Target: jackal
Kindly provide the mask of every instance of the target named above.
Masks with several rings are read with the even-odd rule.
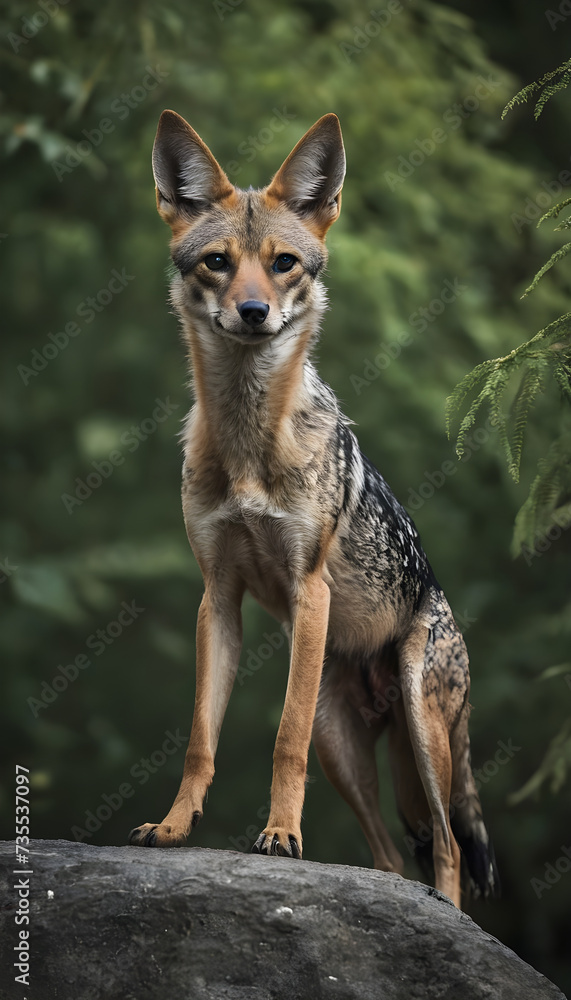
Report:
[[[130,832],[130,844],[154,847],[180,846],[202,815],[203,803],[214,774],[214,759],[222,721],[237,670],[241,645],[241,601],[246,590],[289,631],[291,657],[288,685],[274,752],[270,816],[252,850],[263,854],[302,857],[301,815],[311,737],[325,774],[356,812],[378,869],[403,873],[403,862],[379,813],[375,742],[385,729],[399,811],[422,861],[429,851],[436,887],[460,905],[462,863],[466,885],[484,895],[495,892],[499,881],[471,770],[468,730],[469,672],[465,644],[429,564],[412,521],[377,470],[362,453],[331,389],[322,382],[309,359],[327,299],[319,276],[327,260],[325,236],[340,210],[346,158],[337,116],[327,113],[303,136],[265,189],[244,191],[235,188],[196,132],[174,111],[163,112],[152,152],[158,211],[172,229],[171,254],[177,271],[170,294],[189,349],[195,397],[184,431],[183,506],[188,537],[205,581],[196,637],[196,693],[193,722],[181,786],[171,810],[161,824],[147,823]],[[391,683],[399,693],[381,713],[373,708]]]

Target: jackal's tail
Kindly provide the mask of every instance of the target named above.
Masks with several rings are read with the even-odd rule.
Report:
[[[482,897],[496,897],[500,895],[501,888],[493,846],[482,819],[473,823],[471,828],[467,829],[462,817],[452,817],[451,822],[452,830],[462,853],[462,886],[464,893],[475,898]]]
[[[461,871],[462,891],[465,897],[480,898],[498,897],[502,891],[492,843],[482,822],[480,830],[466,831],[464,827],[459,827],[452,817],[451,824],[454,835],[461,850]],[[432,839],[415,838],[410,828],[407,843],[413,843],[414,856],[428,882],[434,882],[433,849]]]
[[[450,823],[453,834],[461,850],[461,878],[463,895],[474,898],[499,897],[501,888],[493,846],[484,823],[480,801],[470,763],[470,751],[467,730],[467,718],[463,717],[451,740],[453,773],[450,808]],[[409,829],[409,835],[406,839],[427,881],[434,881],[433,852],[433,841],[427,829],[418,837]]]
[[[501,893],[501,886],[493,846],[481,817],[470,828],[463,817],[451,807],[451,825],[454,836],[461,850],[461,874],[462,892],[465,897],[480,898],[498,897]],[[408,827],[409,835],[405,841],[412,846],[412,852],[427,881],[434,883],[433,842],[431,837],[416,837]]]
[[[466,711],[451,738],[453,769],[450,817],[452,831],[462,852],[462,876],[463,890],[475,897],[492,897],[500,895],[500,883],[493,846],[484,823],[480,801],[471,767]]]

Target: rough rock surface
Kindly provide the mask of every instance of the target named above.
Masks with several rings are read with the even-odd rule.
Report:
[[[135,847],[105,848],[61,841],[34,841],[31,846],[30,876],[13,875],[16,865],[14,843],[0,843],[0,996],[30,1000],[295,1000],[429,1000],[548,1000],[565,999],[557,988],[453,906],[445,897],[424,885],[393,875],[364,869],[192,848],[163,851]],[[15,883],[30,878],[30,987],[14,983],[12,965],[16,958],[18,893]]]

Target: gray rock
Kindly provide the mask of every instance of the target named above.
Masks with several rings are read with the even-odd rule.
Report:
[[[0,919],[0,994],[30,1000],[242,1000],[458,1000],[566,1000],[558,989],[434,890],[398,876],[365,869],[194,848],[167,850],[97,847],[63,841],[36,841],[31,844],[30,885],[30,989],[14,983],[17,939],[18,878],[14,843],[0,843],[1,898]]]

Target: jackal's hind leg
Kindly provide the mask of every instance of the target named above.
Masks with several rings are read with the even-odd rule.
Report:
[[[370,718],[373,713],[369,711],[362,712],[348,701],[342,675],[347,668],[328,660],[322,683],[313,730],[313,741],[322,769],[329,780],[355,812],[372,852],[374,867],[380,870],[403,873],[403,861],[380,815],[377,767],[375,757],[375,746],[380,731],[371,724]],[[367,710],[369,696],[363,687],[363,708]]]
[[[430,823],[432,830],[432,854],[436,887],[460,907],[460,850],[449,823],[452,780],[452,758],[450,737],[465,704],[468,692],[467,658],[461,636],[455,631],[452,620],[430,632],[425,624],[417,621],[402,644],[399,653],[401,682],[408,733],[416,765],[430,811]]]
[[[407,832],[403,841],[407,849],[404,857],[414,857],[420,866],[427,881],[434,882],[434,873],[432,855],[432,818],[425,792],[418,770],[408,731],[404,707],[401,700],[393,705],[393,723],[389,729],[388,740],[389,761],[398,811]]]

